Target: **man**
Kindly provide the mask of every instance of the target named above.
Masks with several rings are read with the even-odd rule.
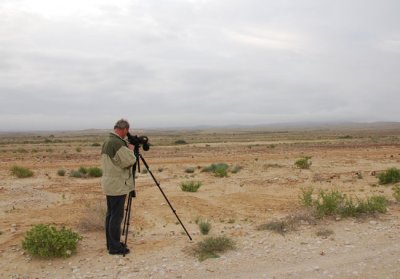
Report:
[[[136,160],[133,152],[134,145],[129,144],[124,140],[129,130],[129,124],[127,120],[122,119],[117,121],[114,127],[114,132],[109,134],[102,147],[101,156],[101,161],[104,172],[101,180],[101,184],[107,200],[107,211],[105,225],[106,240],[108,252],[113,255],[128,254],[130,250],[120,242],[121,232],[121,224],[123,220],[125,199],[127,194],[134,190],[134,183],[132,171],[132,167]]]

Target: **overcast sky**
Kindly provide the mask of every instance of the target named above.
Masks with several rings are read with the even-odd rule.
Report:
[[[396,0],[190,0],[112,0],[0,0],[0,130],[27,130],[111,128],[120,117],[127,118],[133,127],[145,128],[183,126],[240,124],[249,125],[303,121],[351,121],[362,122],[385,121],[400,121],[400,1]]]

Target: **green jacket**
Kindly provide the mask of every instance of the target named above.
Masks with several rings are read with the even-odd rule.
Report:
[[[101,156],[101,162],[103,171],[103,175],[101,181],[101,185],[105,194],[111,196],[116,196],[128,194],[130,191],[134,190],[134,183],[132,173],[132,167],[136,160],[133,152],[127,146],[127,142],[114,133],[110,133],[108,138],[105,141],[102,147]]]

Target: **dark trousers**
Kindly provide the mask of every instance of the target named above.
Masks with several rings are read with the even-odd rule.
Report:
[[[107,245],[107,249],[112,252],[120,251],[123,247],[120,241],[121,233],[121,224],[123,220],[124,214],[124,207],[126,196],[124,195],[119,196],[106,196],[107,200],[107,210],[105,222],[105,229]]]

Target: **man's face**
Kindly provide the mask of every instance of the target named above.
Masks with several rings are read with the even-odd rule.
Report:
[[[129,128],[124,128],[123,131],[123,137],[126,137],[129,131]]]

